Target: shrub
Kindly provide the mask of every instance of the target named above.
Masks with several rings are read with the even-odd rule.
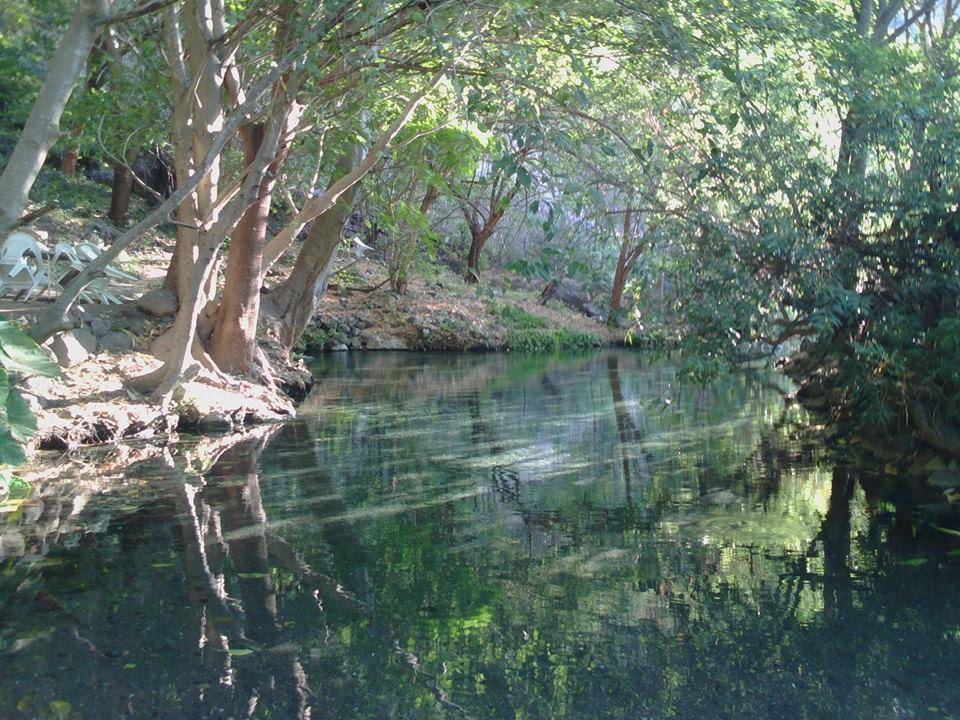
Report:
[[[337,339],[332,337],[329,333],[321,327],[315,326],[309,328],[302,336],[296,349],[303,354],[312,355],[320,354],[336,343]]]
[[[549,353],[565,351],[585,351],[602,346],[604,340],[596,334],[584,331],[565,328],[551,330],[536,328],[538,329],[514,329],[508,332],[505,343],[506,349],[510,351],[530,353]]]

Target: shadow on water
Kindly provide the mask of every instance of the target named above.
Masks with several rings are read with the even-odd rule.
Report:
[[[390,354],[336,357],[317,367],[321,387],[295,422],[244,437],[209,439],[129,467],[124,481],[95,489],[71,477],[37,487],[33,497],[3,505],[0,574],[0,718],[374,718],[392,717],[555,718],[956,718],[960,704],[960,554],[918,532],[908,507],[892,504],[857,469],[836,463],[804,416],[765,383],[737,376],[707,388],[683,387],[670,364],[647,365],[635,354],[612,353],[580,358]]]

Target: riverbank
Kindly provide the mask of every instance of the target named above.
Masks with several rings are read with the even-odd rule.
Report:
[[[175,297],[161,288],[174,238],[157,231],[137,250],[123,255],[117,265],[137,279],[116,283],[111,289],[126,302],[120,305],[83,304],[73,311],[75,327],[56,336],[44,346],[62,369],[55,378],[27,377],[16,386],[37,418],[38,432],[27,448],[31,453],[42,450],[70,452],[84,446],[163,437],[180,432],[203,433],[233,432],[294,417],[296,404],[307,394],[313,381],[305,360],[323,353],[375,351],[507,351],[541,353],[588,349],[618,344],[623,334],[555,299],[541,305],[536,287],[525,287],[521,279],[491,272],[480,285],[469,285],[447,268],[433,269],[429,278],[414,278],[402,296],[387,287],[387,268],[375,257],[343,256],[311,325],[293,354],[285,352],[266,327],[261,328],[261,347],[272,366],[261,384],[203,372],[180,383],[170,404],[163,409],[138,392],[136,380],[160,365],[150,351],[171,325],[177,307]],[[109,225],[58,210],[37,223],[37,229],[60,241],[110,242]],[[0,302],[0,312],[5,318],[30,323],[50,300],[28,303]]]

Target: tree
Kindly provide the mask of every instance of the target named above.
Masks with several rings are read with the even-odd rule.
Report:
[[[78,0],[71,21],[55,54],[50,61],[44,82],[29,114],[16,146],[0,177],[0,238],[6,237],[18,224],[28,202],[29,193],[50,149],[60,136],[60,119],[75,86],[82,76],[86,62],[95,41],[109,18],[110,2],[106,0]]]

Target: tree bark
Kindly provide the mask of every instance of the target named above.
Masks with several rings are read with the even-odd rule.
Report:
[[[335,205],[317,218],[312,224],[307,238],[287,279],[268,295],[272,315],[279,321],[279,338],[287,349],[292,348],[300,338],[312,319],[320,300],[325,292],[336,257],[343,226],[352,211],[360,185],[355,183],[343,194]],[[338,160],[337,179],[332,182],[331,187],[342,177],[349,175],[360,162],[359,148],[353,148]]]
[[[611,291],[610,304],[611,316],[618,313],[622,310],[622,303],[627,275],[627,268],[622,264],[618,262],[614,277]]]
[[[479,228],[475,230],[471,229],[471,243],[468,255],[467,271],[464,278],[467,283],[472,284],[476,284],[479,280],[479,265],[480,255],[490,235],[485,228]]]
[[[250,375],[253,370],[256,346],[255,339],[258,320],[262,258],[275,178],[269,171],[262,181],[258,199],[244,214],[232,235],[227,260],[227,271],[220,304],[218,308],[213,332],[209,344],[210,355],[222,371],[238,375]],[[258,123],[248,126],[242,130],[244,150],[244,165],[253,164],[263,140],[263,125]]]
[[[175,209],[181,207],[213,169],[218,166],[221,153],[243,123],[255,110],[263,97],[282,75],[293,60],[293,56],[289,56],[274,67],[255,85],[247,91],[245,101],[236,108],[222,128],[215,136],[206,154],[191,174],[177,177],[177,188],[167,200],[149,212],[145,217],[115,240],[111,246],[73,279],[50,308],[28,332],[34,340],[41,343],[62,329],[72,327],[68,314],[79,293],[93,280],[102,275],[107,265],[115,260],[119,254],[147,231],[167,220]],[[223,227],[229,226],[233,219],[228,217],[229,223],[222,220],[217,224]],[[250,167],[248,173],[255,177],[260,170]]]
[[[232,237],[227,259],[226,278],[209,345],[210,355],[220,369],[231,374],[252,376],[254,372],[256,353],[256,335],[260,312],[260,292],[263,276],[263,256],[266,244],[267,226],[274,188],[281,168],[301,117],[303,108],[294,102],[285,107],[281,145],[261,181],[257,199],[245,212]],[[265,128],[261,123],[246,127],[243,131],[245,163],[248,167],[254,164],[263,142]]]
[[[622,309],[625,287],[630,274],[643,249],[642,242],[631,248],[631,244],[634,238],[634,219],[632,210],[627,209],[625,213],[621,241],[621,245],[611,290],[610,303],[610,320],[614,322]]]
[[[124,226],[129,211],[130,199],[133,182],[133,171],[127,164],[118,162],[114,165],[112,190],[109,217],[116,226]]]
[[[57,50],[49,64],[44,82],[29,114],[17,144],[0,178],[0,238],[5,237],[15,226],[27,205],[30,191],[50,149],[60,136],[60,119],[73,90],[83,73],[87,59],[106,18],[109,7],[107,0],[79,0],[70,24]]]

